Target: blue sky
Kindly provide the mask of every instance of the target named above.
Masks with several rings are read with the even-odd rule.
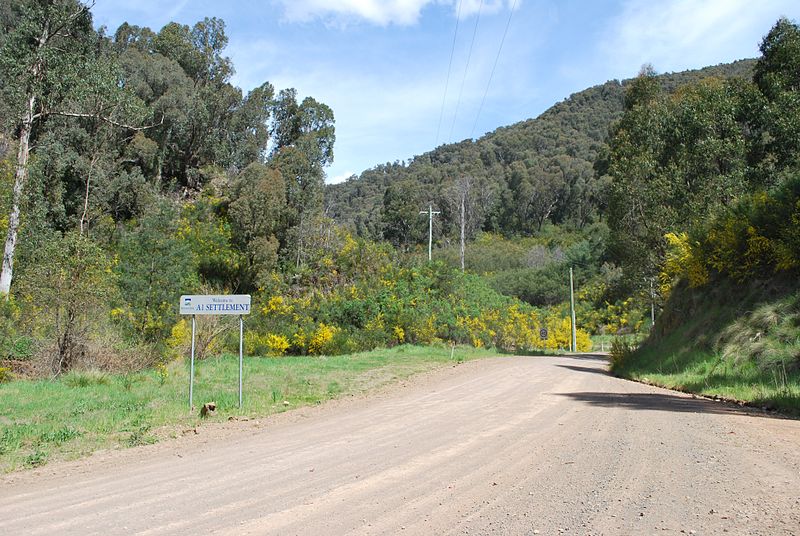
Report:
[[[328,182],[337,182],[378,164],[408,159],[442,144],[479,136],[498,127],[534,117],[572,93],[608,80],[634,77],[643,63],[652,63],[657,72],[681,71],[758,55],[758,44],[780,15],[800,21],[800,3],[795,0],[417,0],[181,0],[165,6],[162,0],[98,0],[92,9],[96,25],[106,25],[111,33],[124,21],[158,30],[170,20],[191,25],[207,16],[224,19],[229,40],[227,51],[237,70],[232,82],[246,91],[268,80],[278,89],[291,87],[332,107],[336,120],[335,160],[327,171]],[[510,26],[499,57],[499,46],[510,15]],[[454,55],[448,81],[451,49]],[[497,66],[488,85],[495,59]]]

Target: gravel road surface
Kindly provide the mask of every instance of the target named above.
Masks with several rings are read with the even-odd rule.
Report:
[[[57,464],[0,478],[0,535],[109,535],[260,534],[291,535],[395,534],[622,535],[671,534],[800,535],[800,422],[613,378],[606,374],[603,360],[589,357],[508,357],[466,363],[416,378],[367,399],[354,399],[290,412],[274,418],[201,427],[198,434],[144,448],[102,453],[80,462]]]

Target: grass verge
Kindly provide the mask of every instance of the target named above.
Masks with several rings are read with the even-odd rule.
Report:
[[[755,406],[779,411],[787,415],[800,416],[800,294],[794,285],[771,281],[767,284],[756,282],[744,287],[722,282],[713,289],[679,289],[669,302],[662,317],[660,332],[652,334],[637,350],[631,350],[622,344],[611,353],[612,371],[619,376],[682,391],[743,402]]]
[[[153,443],[199,425],[202,421],[197,410],[190,412],[188,408],[188,363],[176,362],[163,369],[120,375],[112,375],[90,371],[70,373],[55,381],[15,381],[0,385],[0,472],[8,472],[27,467],[37,467],[55,460],[76,459],[101,449],[122,448]],[[238,408],[238,356],[223,356],[196,363],[194,401],[197,408],[213,400],[217,405],[216,415],[203,421],[223,421],[232,416],[260,417],[349,395],[361,394],[393,382],[446,364],[494,356],[494,351],[466,348],[404,346],[344,356],[262,358],[246,357],[244,363],[244,402],[242,410]]]

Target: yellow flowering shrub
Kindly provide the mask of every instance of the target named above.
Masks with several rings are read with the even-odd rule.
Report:
[[[244,334],[244,352],[249,355],[263,355],[265,346],[265,336],[254,331],[246,330]]]
[[[535,348],[538,344],[538,326],[539,322],[535,312],[524,313],[520,310],[518,304],[513,304],[505,311],[505,319],[498,330],[497,335],[497,345],[504,349],[515,351]]]
[[[384,314],[379,312],[376,316],[371,319],[365,324],[364,329],[369,332],[377,332],[385,330]]]
[[[457,317],[457,325],[465,330],[473,347],[480,348],[493,339],[495,333],[488,328],[487,324],[482,318],[478,317],[466,316],[466,317]]]
[[[269,355],[277,357],[285,354],[290,345],[289,341],[284,335],[274,334],[271,333],[266,335],[264,343],[268,350]]]
[[[311,336],[308,342],[308,353],[315,355],[319,355],[323,353],[328,345],[333,340],[334,336],[340,329],[335,326],[331,326],[324,323],[320,323],[315,331]]]
[[[305,352],[307,339],[306,334],[302,328],[295,332],[292,336],[291,343],[292,341],[292,347],[296,352],[301,354]]]
[[[437,336],[438,332],[437,318],[435,314],[430,314],[424,321],[414,326],[410,330],[413,341],[417,343],[428,344],[441,341]]]
[[[178,348],[191,343],[191,330],[190,323],[185,319],[181,319],[172,327],[170,336],[166,342],[167,346],[171,348]]]
[[[745,252],[741,270],[738,275],[738,279],[742,280],[755,273],[764,265],[770,262],[773,258],[772,249],[772,245],[766,237],[760,235],[754,227],[751,225],[747,227],[747,236],[746,240],[747,248]]]
[[[292,314],[294,309],[291,303],[282,296],[278,295],[270,298],[262,309],[262,313],[266,315],[288,315]]]
[[[398,344],[402,344],[405,340],[405,333],[404,329],[400,326],[394,326],[393,331],[394,337],[395,339]]]
[[[699,245],[690,243],[687,233],[668,233],[664,236],[667,243],[667,251],[663,269],[659,275],[660,289],[661,295],[666,298],[677,279],[685,277],[693,288],[707,284],[709,275],[698,249]]]

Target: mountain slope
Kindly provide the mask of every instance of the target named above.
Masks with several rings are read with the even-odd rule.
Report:
[[[425,225],[415,211],[431,202],[442,210],[441,233],[452,238],[457,234],[458,204],[453,202],[452,186],[456,177],[472,176],[470,203],[473,230],[481,229],[509,235],[531,235],[547,221],[557,224],[568,223],[580,227],[601,217],[605,206],[603,178],[594,172],[593,166],[604,147],[609,128],[622,114],[626,82],[613,80],[574,94],[553,106],[537,117],[495,130],[479,139],[444,145],[404,162],[381,164],[344,183],[326,186],[326,207],[328,214],[340,223],[351,226],[361,236],[390,239],[401,246],[404,234],[412,244]],[[683,85],[710,77],[751,77],[754,60],[742,60],[703,69],[660,75],[663,90],[670,92]]]

